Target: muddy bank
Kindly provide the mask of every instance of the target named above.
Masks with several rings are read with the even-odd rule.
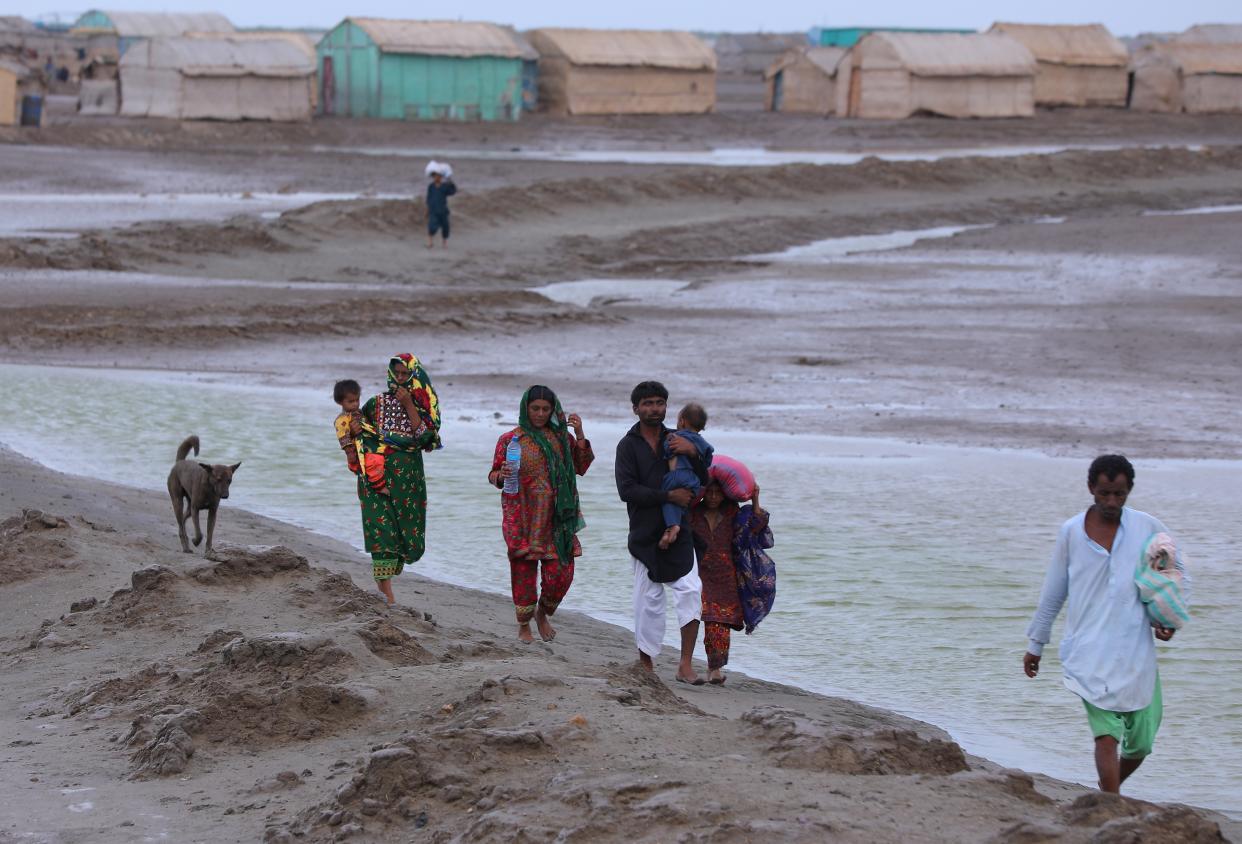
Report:
[[[526,115],[517,123],[424,123],[338,118],[318,119],[308,124],[229,123],[51,115],[47,125],[36,131],[13,128],[0,129],[0,142],[124,149],[225,151],[236,148],[279,154],[312,147],[389,146],[443,149],[458,147],[507,150],[517,146],[558,149],[764,147],[776,149],[916,149],[977,144],[1133,143],[1138,144],[1231,143],[1242,133],[1242,119],[1235,115],[1161,115],[1110,109],[1042,110],[1032,119],[947,120],[930,116],[897,121],[866,121],[787,114],[722,114],[687,116],[629,116],[558,118],[540,114]]]
[[[633,670],[628,633],[568,612],[559,615],[557,642],[523,647],[514,642],[507,601],[405,575],[397,583],[401,606],[388,611],[365,585],[365,564],[352,550],[300,530],[225,507],[218,532],[219,561],[179,553],[167,503],[154,494],[52,473],[0,451],[6,483],[0,491],[0,587],[13,610],[0,623],[5,679],[1,692],[9,759],[0,776],[11,799],[0,812],[6,833],[34,841],[90,834],[95,840],[122,841],[138,836],[287,841],[404,840],[413,826],[434,841],[511,840],[515,823],[538,840],[710,840],[763,835],[798,841],[1006,840],[1120,841],[1156,835],[1219,841],[1218,821],[1178,808],[1107,798],[972,759],[935,728],[874,709],[733,675],[727,689],[673,689],[669,658],[656,678]]]

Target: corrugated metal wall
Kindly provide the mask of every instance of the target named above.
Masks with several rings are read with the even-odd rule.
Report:
[[[383,54],[380,59],[381,101],[379,117],[396,119],[517,120],[522,109],[522,60],[493,57],[464,58],[416,55]]]
[[[325,58],[331,58],[335,102],[327,103],[327,91],[320,91],[321,112],[348,116],[393,119],[517,120],[523,109],[523,60],[495,57],[464,58],[383,53],[365,32],[347,20],[325,35],[318,47],[321,86],[327,77],[324,71]]]
[[[330,98],[327,91],[320,90],[320,110],[330,114],[359,117],[379,117],[379,50],[368,35],[349,21],[344,21],[324,36],[317,47],[321,87],[330,76],[324,72],[325,59],[331,59],[332,70],[330,75],[334,89]]]

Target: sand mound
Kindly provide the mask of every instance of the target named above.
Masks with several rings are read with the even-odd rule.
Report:
[[[1173,806],[1131,818],[1118,819],[1105,824],[1092,838],[1093,844],[1142,844],[1146,842],[1179,842],[1183,844],[1215,844],[1226,841],[1217,823],[1209,821],[1186,806]]]
[[[373,619],[355,631],[373,654],[395,665],[429,665],[439,660],[405,631],[385,619]]]
[[[176,590],[180,577],[171,569],[162,565],[154,565],[131,573],[131,588],[115,591],[101,611],[96,614],[97,620],[106,625],[113,624],[129,627],[159,625],[167,629],[177,629],[184,620],[184,608]]]
[[[1208,820],[1185,806],[1161,806],[1112,794],[1093,792],[1081,796],[1061,810],[1062,825],[1020,822],[991,839],[998,844],[1049,844],[1062,841],[1089,841],[1093,844],[1143,844],[1147,842],[1178,842],[1182,844],[1215,844],[1226,841],[1217,823]]]
[[[227,582],[244,580],[257,577],[270,578],[285,572],[308,573],[310,569],[307,559],[284,546],[243,546],[221,543],[214,548],[215,554],[212,563],[194,568],[187,574],[200,583],[214,585]]]
[[[760,707],[743,714],[742,719],[754,726],[757,733],[772,742],[766,751],[775,757],[779,766],[783,767],[851,774],[947,774],[969,770],[963,752],[956,743],[923,738],[911,730],[888,729],[856,734],[843,732],[828,734],[826,725],[814,721],[801,713],[778,707]]]
[[[126,747],[137,748],[131,757],[132,767],[131,777],[137,780],[183,773],[195,751],[195,745],[189,734],[197,731],[201,722],[201,714],[191,708],[148,716],[140,716],[134,720],[124,742]]]
[[[234,671],[248,672],[257,676],[264,669],[276,669],[282,677],[320,675],[325,669],[352,660],[351,655],[326,636],[316,636],[299,632],[284,632],[249,638],[239,637],[224,645],[221,655],[223,665]]]
[[[705,715],[702,710],[673,693],[657,675],[643,668],[637,663],[625,665],[610,662],[604,676],[608,685],[603,694],[626,706],[635,706],[645,711],[658,714],[686,714]]]
[[[18,582],[60,569],[74,567],[76,553],[69,541],[70,526],[63,518],[35,509],[23,509],[22,513],[0,522],[0,585]]]

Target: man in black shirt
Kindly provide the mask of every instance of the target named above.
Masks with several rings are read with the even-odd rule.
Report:
[[[704,487],[708,484],[707,470],[693,445],[664,426],[668,393],[661,383],[647,380],[634,388],[631,397],[633,409],[639,420],[618,443],[615,466],[619,497],[626,502],[629,516],[628,549],[633,558],[635,633],[640,663],[654,672],[653,656],[659,656],[665,629],[665,588],[672,592],[681,631],[681,651],[676,680],[702,686],[703,682],[691,665],[701,614],[701,588],[691,530],[682,530],[672,545],[663,550],[658,547],[664,528],[661,506],[667,502],[689,507],[694,495],[687,489],[661,490],[662,480],[668,465],[663,452],[666,439],[672,452],[689,458]]]

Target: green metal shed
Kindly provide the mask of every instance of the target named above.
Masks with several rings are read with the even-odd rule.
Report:
[[[873,32],[924,33],[948,33],[969,34],[975,30],[959,29],[928,28],[888,27],[840,27],[836,28],[816,27],[810,30],[809,39],[813,45],[850,48],[864,36]]]
[[[517,120],[522,111],[533,108],[534,74],[538,54],[513,29],[489,23],[471,22],[392,20],[349,17],[328,32],[317,45],[320,75],[320,110],[322,114],[412,120]]]

